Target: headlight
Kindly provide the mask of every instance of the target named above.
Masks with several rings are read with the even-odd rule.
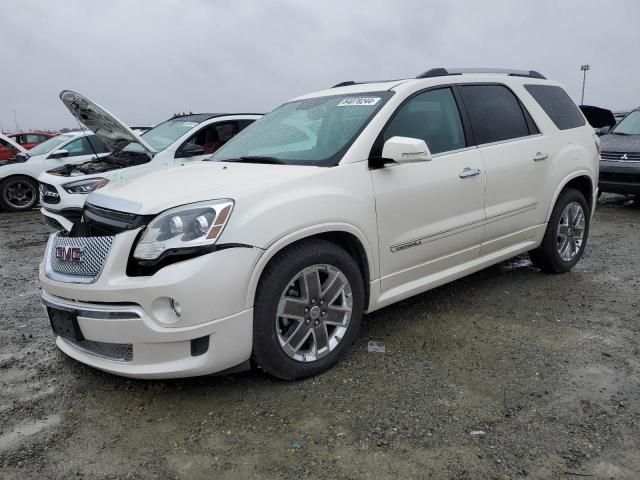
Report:
[[[88,180],[81,180],[69,183],[63,184],[62,186],[68,193],[73,194],[88,194],[106,185],[110,181],[104,178],[93,178]]]
[[[233,200],[214,200],[180,206],[166,211],[160,214],[147,226],[134,251],[134,257],[143,260],[156,260],[160,255],[169,250],[214,245],[220,236],[230,216],[233,206]]]

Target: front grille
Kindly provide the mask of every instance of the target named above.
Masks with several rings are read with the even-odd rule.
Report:
[[[599,180],[604,181],[628,183],[636,183],[636,184],[640,183],[640,175],[622,173],[600,172]]]
[[[108,235],[114,235],[128,230],[132,230],[147,225],[154,215],[140,215],[112,210],[93,205],[87,202],[84,208],[83,215],[84,221],[89,228],[91,236]]]
[[[601,153],[601,157],[603,160],[614,161],[622,161],[620,162],[629,161],[635,161],[640,162],[640,152],[618,152],[604,151]]]
[[[51,236],[47,250],[47,264],[46,273],[49,278],[60,281],[74,283],[91,283],[97,279],[109,254],[114,238],[113,236],[88,237],[78,236],[71,236],[65,232],[58,232]]]
[[[98,357],[114,361],[125,362],[131,362],[133,358],[133,348],[132,344],[109,343],[88,340],[74,341],[69,339],[65,339],[66,342],[76,349],[88,354]]]
[[[48,184],[40,182],[39,186],[40,198],[41,201],[48,204],[60,204],[60,196],[55,186]]]

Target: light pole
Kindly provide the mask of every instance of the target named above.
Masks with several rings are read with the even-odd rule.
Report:
[[[581,64],[580,70],[583,71],[582,95],[581,98],[581,105],[585,104],[584,103],[584,96],[586,80],[586,74],[589,69],[590,71],[590,65],[586,64],[582,65]]]

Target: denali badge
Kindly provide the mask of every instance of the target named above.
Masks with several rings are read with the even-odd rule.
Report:
[[[84,249],[81,247],[77,247],[64,246],[60,247],[56,247],[55,255],[57,260],[67,262],[80,262],[82,254]]]

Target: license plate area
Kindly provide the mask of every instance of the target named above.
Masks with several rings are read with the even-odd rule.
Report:
[[[84,338],[77,319],[77,313],[72,310],[65,310],[49,307],[47,307],[47,310],[52,329],[55,335],[77,342],[84,340]]]

